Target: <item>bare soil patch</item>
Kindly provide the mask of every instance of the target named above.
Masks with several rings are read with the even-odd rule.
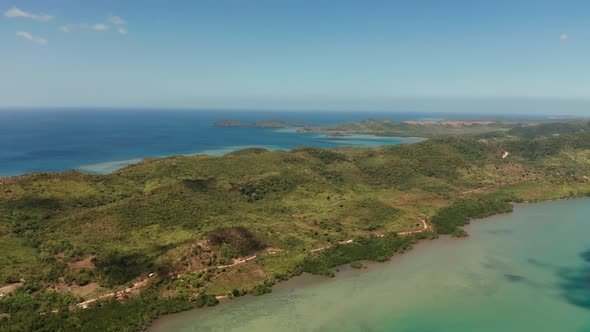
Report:
[[[73,269],[84,269],[93,270],[97,267],[92,263],[92,259],[95,257],[93,255],[82,260],[71,262],[68,263],[68,266]]]
[[[22,281],[18,283],[16,283],[5,286],[0,288],[0,294],[8,295],[9,294],[13,292],[17,289],[23,285]]]
[[[84,286],[72,286],[71,289],[72,293],[76,294],[76,295],[84,297],[94,292],[100,288],[100,285],[97,283],[90,283]]]

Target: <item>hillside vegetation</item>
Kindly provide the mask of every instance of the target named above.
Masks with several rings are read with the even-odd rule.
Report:
[[[359,122],[349,122],[329,126],[301,128],[298,131],[302,133],[309,132],[328,132],[350,134],[369,134],[381,136],[412,137],[437,138],[444,137],[473,136],[492,133],[501,134],[506,132],[513,128],[527,125],[525,124],[509,122],[481,121],[443,121],[439,122],[427,121],[414,121],[396,122],[385,119],[367,119]]]
[[[559,135],[581,133],[590,131],[590,121],[584,120],[565,122],[529,122],[491,121],[442,121],[438,122],[428,121],[414,121],[396,122],[384,119],[368,119],[358,122],[349,122],[329,126],[300,128],[298,131],[302,133],[309,132],[332,132],[333,137],[343,136],[351,134],[371,134],[381,136],[439,138],[448,137],[493,138],[505,138],[536,139]]]
[[[527,139],[535,139],[568,134],[590,132],[590,121],[586,120],[579,120],[581,121],[576,121],[561,123],[545,123],[534,126],[522,127],[517,127],[510,129],[507,133],[507,135]]]
[[[214,295],[240,296],[246,293],[265,294],[272,284],[304,272],[331,275],[331,267],[365,259],[383,262],[396,253],[408,250],[416,241],[441,234],[466,235],[458,228],[473,219],[511,211],[510,202],[534,201],[587,195],[590,191],[590,133],[577,131],[538,139],[519,139],[514,131],[510,140],[441,138],[414,144],[367,148],[322,149],[302,146],[289,152],[251,149],[234,152],[222,157],[182,156],[147,160],[107,175],[94,175],[75,172],[33,174],[0,179],[0,288],[6,293],[0,300],[0,331],[77,331],[138,330],[158,315],[218,303]],[[90,303],[88,309],[81,309],[75,304],[127,287],[129,291]],[[429,224],[428,230],[403,234],[421,229],[423,219]],[[255,258],[232,265],[248,257]]]

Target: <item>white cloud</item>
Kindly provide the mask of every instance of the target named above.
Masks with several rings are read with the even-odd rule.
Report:
[[[96,24],[95,24],[90,27],[92,30],[99,31],[104,31],[109,29],[110,27],[108,25],[100,23]]]
[[[111,26],[102,23],[92,24],[87,24],[83,23],[85,24],[67,24],[60,27],[60,30],[64,32],[70,32],[76,29],[84,29],[98,31],[105,31],[111,28],[109,27]]]
[[[125,27],[127,23],[124,19],[118,16],[111,16],[107,19],[107,23],[85,24],[87,23],[79,24],[67,24],[60,27],[60,30],[64,32],[70,32],[76,29],[82,29],[98,31],[105,31],[110,29],[112,27],[108,23],[112,24],[112,26],[118,33],[125,36],[128,32],[127,28]]]
[[[45,45],[49,42],[45,39],[40,37],[34,36],[31,33],[22,31],[17,31],[15,35],[31,41],[42,45]]]
[[[563,41],[564,42],[569,40],[569,36],[566,34],[561,34],[560,37],[560,41]]]
[[[44,13],[39,13],[37,14],[24,11],[16,7],[12,7],[11,9],[7,10],[4,14],[5,17],[14,18],[22,17],[23,18],[27,18],[42,22],[46,22],[52,19],[54,17]]]
[[[72,24],[67,24],[60,27],[60,30],[64,32],[70,32],[77,27],[78,27],[78,25]]]
[[[108,22],[109,22],[117,27],[117,32],[122,35],[126,35],[128,32],[127,28],[121,26],[128,24],[127,23],[127,21],[122,18],[118,16],[111,16],[110,18],[109,16]]]
[[[110,16],[108,20],[109,22],[115,25],[124,25],[128,23],[125,20],[118,16]]]

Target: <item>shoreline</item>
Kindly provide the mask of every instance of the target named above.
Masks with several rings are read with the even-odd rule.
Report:
[[[320,285],[331,282],[337,282],[343,278],[355,274],[367,272],[370,269],[381,267],[398,263],[400,259],[410,259],[410,257],[419,251],[426,250],[433,245],[439,245],[443,243],[446,245],[450,244],[456,240],[463,240],[460,238],[454,238],[449,235],[443,235],[435,239],[418,241],[408,251],[391,256],[389,260],[382,262],[362,260],[363,268],[359,269],[350,268],[349,263],[330,268],[335,273],[335,277],[329,277],[321,275],[315,275],[305,272],[301,274],[279,282],[271,286],[273,292],[259,296],[251,294],[247,294],[238,298],[225,298],[217,305],[224,305],[224,303],[235,302],[252,301],[267,296],[273,296],[274,291],[281,292],[287,292],[296,288],[320,286]],[[158,324],[163,324],[169,320],[193,313],[200,315],[204,315],[210,310],[215,310],[217,306],[212,307],[194,308],[188,310],[166,315],[162,315],[155,319],[144,330],[149,332],[152,328],[156,328]]]
[[[180,156],[187,157],[199,156],[222,157],[233,152],[253,148],[261,148],[270,152],[277,151],[290,151],[299,147],[297,146],[291,149],[273,145],[269,145],[253,144],[255,145],[239,146],[234,145],[222,147],[215,149],[206,149],[184,154],[174,154],[166,155],[141,157],[124,160],[109,161],[93,164],[79,166],[72,170],[82,172],[88,174],[111,174],[126,167],[140,163],[147,159],[161,159]],[[340,140],[343,142],[340,146],[334,147],[327,147],[323,149],[333,149],[343,147],[350,147],[371,148],[401,144],[413,144],[422,142],[429,139],[420,137],[382,136],[371,134],[351,134],[348,138],[361,138],[373,137],[373,139],[386,139],[413,140],[409,142],[403,142],[392,144],[385,144],[373,146],[361,146],[350,144],[345,144],[346,140]],[[113,168],[104,171],[94,171],[84,170],[94,166],[107,165],[114,164],[121,165],[121,167]],[[323,136],[319,137],[327,140],[334,139],[334,137]],[[305,134],[313,134],[311,133],[297,133],[298,135]],[[261,128],[264,129],[278,129],[276,128]],[[24,175],[31,173],[25,173]]]
[[[464,238],[458,238],[451,235],[440,235],[436,238],[419,240],[408,250],[404,252],[395,254],[386,261],[382,262],[362,260],[363,268],[359,269],[352,269],[348,263],[330,268],[335,273],[335,277],[329,277],[304,273],[279,282],[272,285],[272,289],[280,292],[302,287],[314,287],[331,281],[335,282],[339,280],[338,277],[342,278],[351,275],[364,272],[370,269],[392,265],[397,263],[401,260],[410,259],[414,255],[435,245],[452,245],[457,241],[473,239],[472,234],[469,230],[477,226],[481,221],[492,221],[495,219],[514,214],[514,211],[507,213],[501,213],[486,217],[470,220],[469,224],[460,227],[470,235]],[[176,313],[160,316],[155,319],[146,327],[146,331],[156,328],[158,324],[163,324],[170,319],[174,319],[182,315],[188,315],[192,312],[196,312],[199,314],[205,314],[207,310],[215,310],[215,307],[194,308]],[[577,197],[569,197],[537,202],[532,202],[512,203],[515,209],[521,207],[533,204],[542,204],[574,200],[590,200],[589,196],[581,196]],[[248,301],[261,297],[250,294],[237,298],[225,298],[219,302],[219,306],[228,301]],[[267,296],[273,296],[271,291]]]
[[[116,298],[136,291],[140,292],[140,288],[146,285],[152,277],[158,276],[156,274],[151,274],[146,278],[138,281],[131,286],[121,290],[102,295],[98,297],[86,300],[76,304],[77,307],[83,309],[87,309],[89,305],[103,299],[114,297]],[[204,268],[203,269],[183,274],[179,274],[177,277],[196,272],[206,271],[211,268],[222,269],[230,268],[247,263],[248,262],[257,259],[258,255],[259,254],[247,257],[243,257],[234,261],[234,263],[212,267]],[[419,219],[423,226],[419,229],[410,231],[398,232],[398,236],[418,234],[429,230],[429,226],[425,219]],[[313,254],[332,247],[333,244],[309,250],[309,254]],[[217,295],[215,296],[218,301],[231,299],[228,295]],[[354,242],[353,238],[348,240],[340,241],[336,244],[350,244]],[[276,254],[278,251],[268,251],[267,254]],[[379,237],[383,237],[385,235],[376,235]]]
[[[112,174],[124,168],[138,164],[146,160],[159,159],[182,156],[187,157],[199,156],[222,157],[230,153],[244,149],[257,148],[267,149],[269,152],[278,151],[290,151],[299,147],[297,146],[291,149],[275,145],[254,144],[241,146],[237,145],[231,145],[222,147],[215,149],[204,149],[193,152],[185,153],[138,157],[132,157],[128,159],[118,160],[112,160],[84,165],[80,165],[70,169],[59,171],[41,171],[21,173],[9,175],[0,175],[0,186],[2,183],[2,179],[6,179],[34,174],[42,174],[46,173],[53,174],[74,171],[92,175],[103,175]],[[385,143],[385,144],[361,146],[352,144],[346,144],[346,139],[339,140],[341,146],[329,147],[314,146],[314,147],[326,149],[333,149],[343,147],[373,148],[391,145],[404,144],[413,144],[423,142],[429,138],[413,137],[383,136],[371,134],[352,134],[346,138],[357,138],[371,140],[369,137],[374,137],[373,140],[386,139],[413,140],[409,142],[402,142],[393,144]],[[329,143],[334,139],[342,139],[338,137],[321,136],[320,138],[328,140]],[[305,134],[318,134],[316,133],[297,133],[298,135]]]

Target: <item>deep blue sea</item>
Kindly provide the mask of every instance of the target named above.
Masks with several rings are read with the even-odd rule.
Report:
[[[233,128],[223,128],[212,126],[215,121],[227,118],[248,122],[267,119],[279,119],[293,121],[304,121],[317,125],[335,124],[347,121],[356,121],[368,118],[387,118],[395,121],[452,118],[475,118],[481,115],[404,112],[386,113],[354,112],[278,112],[158,110],[76,109],[18,110],[0,110],[0,176],[18,175],[31,172],[77,170],[93,173],[106,173],[148,157],[160,157],[183,154],[202,154],[221,155],[234,150],[249,147],[263,147],[271,150],[282,149],[286,150],[301,146],[333,147],[345,145],[370,146],[411,142],[416,140],[396,138],[380,138],[369,136],[358,136],[343,138],[330,138],[322,134],[299,134],[290,129],[254,128],[249,127]]]

